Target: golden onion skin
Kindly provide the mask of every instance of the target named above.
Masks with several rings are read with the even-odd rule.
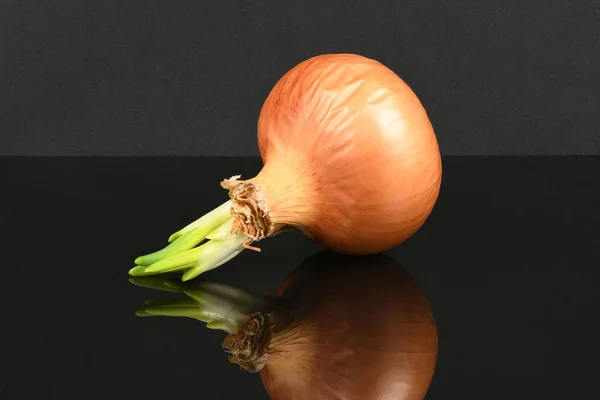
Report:
[[[442,176],[442,162],[436,136],[425,109],[411,88],[396,74],[378,61],[354,54],[327,54],[311,58],[295,66],[278,81],[264,103],[258,120],[258,143],[264,167],[252,181],[263,189],[271,221],[278,226],[290,225],[299,228],[315,241],[332,250],[349,254],[371,254],[387,250],[405,241],[421,227],[430,214],[438,198]]]

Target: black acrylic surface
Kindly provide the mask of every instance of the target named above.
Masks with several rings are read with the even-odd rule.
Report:
[[[219,180],[239,173],[248,178],[260,170],[261,162],[256,158],[0,158],[0,234],[1,266],[0,395],[2,399],[58,398],[63,399],[130,398],[267,399],[259,377],[245,372],[230,363],[220,346],[225,334],[186,318],[138,318],[133,312],[156,292],[129,284],[127,272],[136,256],[161,248],[169,234],[226,200],[227,192],[219,187]],[[597,187],[600,158],[531,157],[513,158],[446,157],[441,198],[427,223],[413,238],[388,253],[412,274],[429,300],[439,327],[439,358],[428,399],[503,399],[592,398],[600,394],[597,384],[599,330],[594,326],[600,300],[598,288],[600,255],[600,192]],[[263,253],[245,252],[227,264],[201,276],[205,279],[230,284],[260,295],[266,289],[275,290],[294,266],[322,249],[296,231],[259,242]]]

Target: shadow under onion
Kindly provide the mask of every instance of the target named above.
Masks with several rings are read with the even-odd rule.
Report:
[[[194,318],[207,324],[209,328],[222,330],[228,333],[222,345],[229,356],[229,361],[252,373],[259,373],[266,390],[272,400],[375,399],[423,400],[428,390],[435,370],[438,348],[437,326],[429,304],[415,280],[397,262],[385,255],[363,256],[348,256],[325,251],[306,259],[290,273],[276,293],[260,298],[228,285],[198,281],[182,282],[161,277],[136,277],[130,279],[132,283],[150,288],[184,293],[188,298],[151,300],[136,313],[140,316],[177,316]]]

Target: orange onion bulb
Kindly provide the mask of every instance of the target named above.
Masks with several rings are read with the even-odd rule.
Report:
[[[348,254],[372,254],[385,251],[404,242],[422,226],[430,214],[438,198],[442,175],[441,157],[435,133],[425,110],[417,96],[401,78],[380,62],[356,54],[325,54],[305,60],[286,73],[274,86],[263,105],[258,121],[258,145],[264,166],[254,178],[241,181],[239,175],[223,181],[220,185],[229,190],[230,201],[170,237],[172,246],[150,255],[138,258],[132,276],[188,269],[183,279],[189,279],[229,260],[245,248],[251,248],[250,243],[269,237],[288,227],[300,229],[314,241],[331,250]],[[192,258],[163,260],[193,247],[206,238],[224,243],[225,249],[209,242],[210,251],[196,251],[197,261]],[[184,243],[176,241],[194,229],[203,233]]]
[[[311,238],[332,250],[350,254],[368,254],[387,250],[403,242],[421,227],[430,213],[438,197],[441,180],[441,158],[435,134],[424,108],[415,94],[401,78],[379,62],[353,54],[333,54],[314,57],[301,63],[286,74],[274,87],[263,105],[258,124],[258,143],[264,167],[257,177],[246,182],[258,187],[271,226],[289,225],[302,228]]]

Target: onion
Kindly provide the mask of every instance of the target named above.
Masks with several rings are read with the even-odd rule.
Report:
[[[266,296],[263,302],[238,289],[232,288],[222,290],[220,296],[207,297],[205,282],[168,282],[166,286],[176,288],[199,300],[177,308],[171,303],[163,308],[152,301],[138,311],[138,315],[162,315],[191,316],[229,333],[222,344],[229,354],[229,361],[250,372],[258,372],[266,390],[272,400],[369,399],[422,400],[426,395],[435,370],[438,349],[437,328],[430,306],[415,280],[395,261],[384,255],[352,257],[326,251],[306,260],[288,276],[275,295]],[[141,284],[157,277],[132,278],[134,283]]]
[[[170,245],[160,251],[137,258],[130,274],[137,276],[184,270],[183,280],[187,280],[225,263],[245,249],[259,250],[251,244],[290,228],[302,230],[312,240],[333,251],[349,254],[373,254],[387,250],[404,242],[424,224],[438,198],[442,173],[442,165],[437,139],[424,107],[409,86],[392,71],[377,61],[355,54],[325,54],[305,60],[286,73],[276,84],[265,101],[258,120],[258,145],[264,166],[254,178],[242,181],[238,175],[220,182],[229,191],[230,200],[169,237]],[[206,239],[210,240],[199,246]]]

